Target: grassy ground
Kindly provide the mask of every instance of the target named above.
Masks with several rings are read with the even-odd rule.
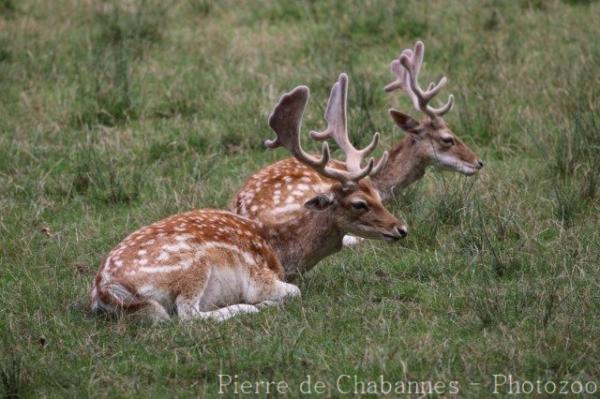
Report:
[[[218,373],[238,375],[238,380],[286,380],[291,398],[301,396],[300,385],[307,374],[326,383],[328,395],[337,396],[355,388],[348,378],[335,382],[342,373],[366,380],[457,382],[462,397],[491,396],[495,374],[511,374],[515,380],[578,381],[600,385],[600,43],[600,3],[589,1],[404,1],[250,2],[195,0],[168,3],[156,0],[117,2],[0,0],[0,393],[30,396],[218,396]],[[286,153],[264,151],[261,140],[272,135],[264,120],[280,94],[298,84],[310,85],[313,95],[305,125],[318,128],[329,88],[341,70],[350,73],[349,116],[354,141],[361,143],[374,131],[383,131],[385,148],[403,137],[386,114],[390,106],[410,111],[408,100],[381,91],[389,79],[388,61],[420,37],[428,45],[425,72],[430,79],[445,71],[458,101],[448,120],[455,131],[488,162],[476,178],[430,172],[390,207],[409,222],[412,235],[397,247],[373,241],[327,258],[299,283],[304,297],[281,309],[272,309],[217,325],[202,322],[153,326],[128,318],[104,320],[87,313],[87,290],[103,255],[131,230],[173,213],[199,207],[223,207],[248,175]]]

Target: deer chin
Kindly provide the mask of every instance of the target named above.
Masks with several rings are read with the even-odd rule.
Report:
[[[384,241],[392,243],[398,242],[402,237],[399,235],[395,235],[384,233],[380,235]]]
[[[366,226],[364,227],[360,228],[349,228],[347,233],[361,238],[368,239],[381,239],[383,238],[383,234],[381,232]],[[351,227],[353,226],[348,226]]]
[[[471,176],[477,173],[479,169],[469,164],[462,164],[457,168],[454,169],[456,170],[464,175],[469,176]]]
[[[381,240],[392,243],[398,242],[403,236],[392,230],[383,230],[372,228],[365,226],[365,227],[357,229],[356,228],[349,232],[349,234],[365,239],[370,239]]]
[[[437,154],[435,161],[436,166],[440,169],[448,171],[455,171],[467,176],[471,176],[475,174],[479,171],[479,168],[474,165],[443,154]]]

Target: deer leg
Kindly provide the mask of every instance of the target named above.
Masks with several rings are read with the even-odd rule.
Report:
[[[295,290],[290,289],[290,291],[284,296],[274,300],[269,299],[255,304],[255,305],[259,310],[265,307],[274,306],[280,306],[284,304],[290,299],[296,297],[300,296],[300,290],[295,286],[291,284],[287,284],[295,288]]]
[[[179,319],[183,321],[196,319],[205,320],[212,320],[220,322],[240,314],[249,313],[255,313],[259,312],[258,308],[252,305],[246,304],[236,304],[209,311],[205,311],[201,309],[201,303],[202,295],[192,298],[178,297],[176,301],[177,312]]]
[[[166,321],[170,320],[170,316],[162,305],[158,302],[152,299],[146,299],[146,306],[138,311],[140,315],[146,318],[149,318],[153,323],[157,323]]]
[[[207,285],[212,281],[221,281],[217,279],[213,280],[210,272],[203,278],[198,278],[198,284],[191,295],[180,295],[176,300],[177,313],[181,320],[200,319],[209,319],[217,321],[223,321],[239,314],[259,312],[259,307],[272,306],[284,303],[287,299],[299,296],[301,292],[297,286],[281,281],[274,272],[266,268],[254,269],[247,277],[247,280],[242,284],[244,288],[240,298],[242,303],[234,304],[214,310],[206,310],[207,299],[211,304],[210,300],[215,291],[207,289]],[[225,288],[220,285],[220,289]]]
[[[170,317],[166,309],[157,301],[151,298],[141,298],[137,297],[123,284],[118,281],[114,281],[103,287],[97,288],[93,291],[92,304],[92,310],[97,311],[121,312],[136,313],[150,319],[155,323],[169,320]]]
[[[364,238],[359,237],[350,235],[345,235],[342,240],[343,246],[348,247],[352,247],[357,245],[364,241]]]
[[[274,296],[269,300],[282,303],[292,298],[301,296],[301,291],[296,285],[277,280],[276,283],[276,292]]]
[[[234,304],[213,310],[206,310],[213,302],[215,293],[214,289],[215,284],[219,284],[218,292],[225,288],[220,285],[222,283],[214,273],[213,268],[196,276],[195,284],[186,292],[180,294],[175,301],[178,316],[180,320],[191,320],[195,319],[206,320],[212,320],[220,322],[240,314],[260,312],[255,306],[244,303]],[[208,287],[211,283],[213,287]],[[223,294],[217,294],[218,296]]]
[[[200,311],[192,306],[191,308],[184,304],[178,304],[178,312],[180,315],[180,320],[190,320],[194,319],[207,320],[212,320],[221,322],[238,315],[248,313],[258,313],[259,311],[256,306],[245,304],[238,304],[232,305],[211,311]]]
[[[259,279],[262,289],[254,291],[259,295],[254,295],[254,298],[248,298],[250,303],[254,303],[258,309],[259,308],[270,306],[278,306],[290,299],[301,295],[300,289],[295,285],[281,281],[273,272],[269,271],[269,272],[255,279],[255,284],[257,284]]]

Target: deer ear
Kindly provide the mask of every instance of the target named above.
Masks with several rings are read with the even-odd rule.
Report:
[[[389,112],[392,118],[398,127],[399,127],[404,131],[408,133],[418,135],[420,131],[419,129],[420,123],[416,120],[410,116],[390,108]]]
[[[324,211],[335,203],[335,201],[332,194],[319,194],[304,203],[304,207],[311,210],[318,211]]]

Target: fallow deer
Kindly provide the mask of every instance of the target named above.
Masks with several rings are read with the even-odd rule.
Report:
[[[426,117],[419,122],[406,114],[392,109],[390,113],[395,123],[409,134],[389,152],[389,159],[376,174],[371,175],[371,181],[382,197],[384,203],[393,198],[394,194],[423,177],[427,167],[433,165],[441,169],[452,170],[468,175],[476,173],[483,165],[483,161],[449,129],[443,118],[444,114],[451,110],[453,103],[452,95],[444,106],[435,109],[428,104],[447,82],[446,77],[442,77],[437,84],[430,84],[427,91],[421,90],[418,80],[424,54],[424,44],[418,41],[414,50],[408,49],[403,51],[399,58],[391,63],[391,69],[397,79],[385,87],[386,93],[401,89],[409,95],[416,109],[424,113]],[[268,166],[249,178],[242,189],[235,196],[229,208],[236,213],[259,220],[272,218],[271,210],[277,208],[279,204],[294,201],[291,197],[295,187],[304,187],[313,181],[321,181],[308,175],[315,173],[309,170],[302,181],[292,180],[289,176],[286,182],[270,179],[271,184],[277,184],[278,188],[288,186],[290,190],[272,190],[265,187],[262,176],[285,175],[285,168],[293,169],[301,166],[296,159],[290,158]],[[342,149],[347,145],[339,140],[328,128],[325,132],[311,132],[311,136],[318,141],[333,138]],[[346,112],[347,77],[341,75],[339,81],[342,88],[343,116],[344,126],[346,121]],[[362,240],[347,235],[344,239],[344,245],[351,246]],[[277,195],[264,194],[259,197],[248,194],[263,189],[267,193],[275,192]],[[325,115],[330,112],[333,97],[331,97]]]
[[[418,81],[425,50],[423,42],[417,41],[414,51],[406,48],[398,58],[390,64],[390,68],[396,79],[384,88],[387,93],[400,89],[409,95],[416,110],[426,114],[420,122],[410,116],[391,108],[389,112],[396,125],[409,134],[391,152],[389,161],[381,172],[373,178],[373,182],[386,202],[398,191],[422,177],[427,167],[431,165],[444,170],[456,171],[470,177],[483,167],[484,163],[447,125],[442,117],[452,109],[454,103],[452,94],[444,105],[436,109],[428,104],[448,82],[444,75],[435,83],[430,83],[427,90],[423,90]]]
[[[311,267],[326,256],[340,249],[344,234],[351,233],[364,237],[397,240],[406,234],[406,227],[383,207],[379,195],[366,178],[384,165],[385,159],[375,164],[373,158],[362,168],[362,160],[371,150],[359,152],[351,146],[345,148],[346,159],[345,168],[335,168],[342,163],[330,161],[328,144],[323,142],[321,158],[315,158],[305,152],[300,145],[299,133],[302,117],[309,95],[308,87],[301,86],[282,96],[269,118],[269,124],[278,138],[264,142],[270,148],[282,146],[292,153],[299,162],[292,168],[280,168],[271,175],[263,174],[260,178],[262,186],[272,188],[267,194],[272,198],[288,189],[291,200],[278,203],[271,211],[271,219],[258,221],[227,212],[207,209],[178,214],[140,229],[130,235],[110,252],[100,268],[91,288],[92,309],[112,312],[140,310],[156,321],[168,319],[175,313],[182,320],[194,318],[224,320],[237,314],[258,312],[260,307],[282,303],[287,298],[300,295],[300,288],[284,280]],[[301,181],[305,186],[286,187],[292,181]],[[247,192],[249,196],[261,196],[259,191]],[[332,119],[341,120],[332,109]],[[371,148],[378,142],[376,136]]]

